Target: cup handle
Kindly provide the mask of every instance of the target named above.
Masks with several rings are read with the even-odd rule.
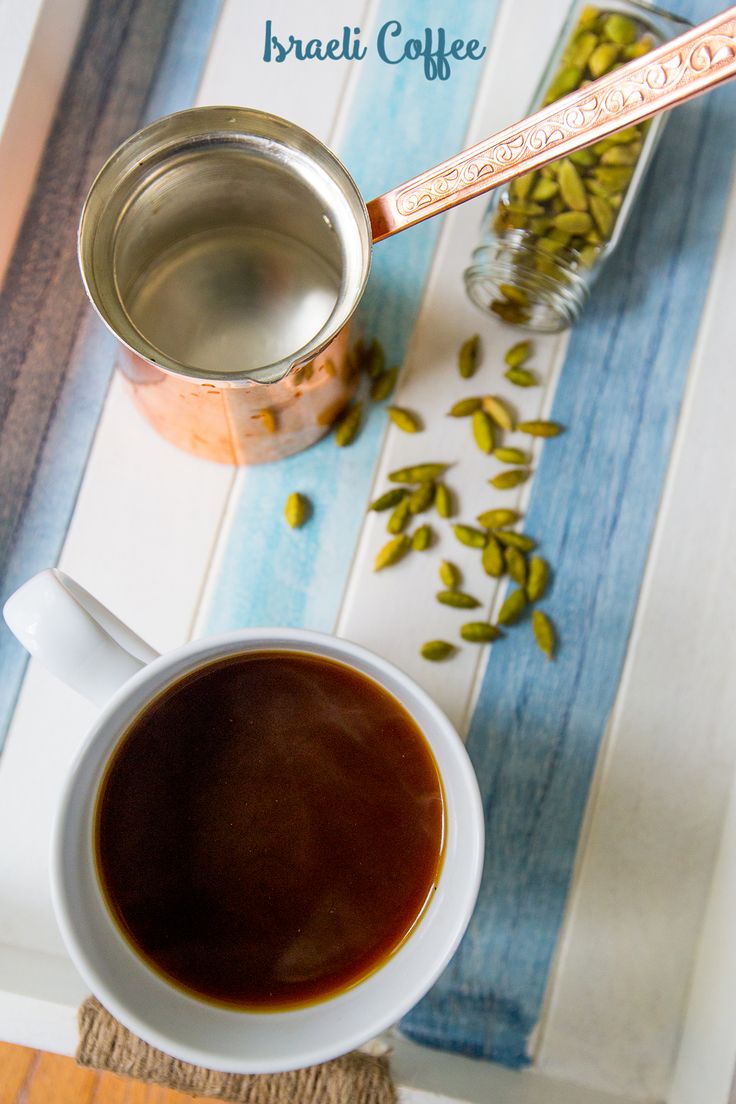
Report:
[[[159,655],[154,650],[75,581],[56,568],[41,572],[22,585],[5,603],[3,615],[10,629],[27,651],[54,675],[99,707],[104,706],[117,689],[139,670]]]

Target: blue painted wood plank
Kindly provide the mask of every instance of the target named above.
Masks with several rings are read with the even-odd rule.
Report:
[[[553,417],[569,428],[564,438],[546,444],[533,487],[525,528],[540,539],[555,569],[554,585],[543,606],[558,625],[562,644],[556,663],[549,665],[534,646],[528,621],[513,632],[513,647],[494,649],[483,680],[468,744],[481,783],[487,822],[486,866],[478,906],[460,951],[434,989],[401,1024],[414,1040],[520,1066],[528,1064],[528,1036],[537,1022],[563,914],[593,769],[620,679],[686,379],[729,191],[736,139],[736,94],[728,89],[680,110],[669,126],[625,236],[572,339],[554,403]],[[696,21],[713,13],[710,0],[679,4],[681,13]]]
[[[372,474],[385,431],[385,414],[379,409],[372,410],[358,440],[349,449],[337,450],[331,437],[304,453],[274,465],[247,471],[207,618],[211,632],[246,625],[284,625],[329,630],[334,627],[372,481]],[[367,200],[458,150],[467,127],[483,65],[459,62],[448,82],[427,82],[418,64],[385,65],[372,52],[361,64],[359,81],[340,153]],[[355,328],[380,337],[391,363],[402,361],[410,338],[440,228],[436,219],[375,248],[373,269]],[[419,13],[413,0],[381,0],[375,25],[398,18],[407,36],[422,33],[425,26],[445,26],[449,37],[488,39],[497,6],[495,0],[468,0],[459,8],[445,0],[426,0]],[[313,497],[316,513],[308,526],[296,536],[285,529],[280,506],[295,488]]]
[[[33,407],[3,437],[3,460],[14,474],[3,481],[0,533],[0,603],[34,572],[58,562],[117,354],[114,340],[84,305],[82,286],[76,267],[76,224],[85,189],[105,156],[140,122],[188,106],[194,98],[222,0],[183,0],[159,5],[154,13],[149,0],[122,5],[116,2],[94,4],[84,28],[0,302],[0,325],[3,329],[2,356],[5,379],[3,398],[12,414],[12,394],[24,399],[35,386],[49,399],[43,412]],[[26,655],[0,621],[0,747],[9,724],[26,665]],[[44,276],[54,289],[56,315],[69,315],[71,325],[63,336],[48,319],[48,345],[39,346],[46,319],[40,316],[27,291]],[[48,224],[54,225],[54,251],[49,247]],[[88,145],[79,153],[83,136]]]

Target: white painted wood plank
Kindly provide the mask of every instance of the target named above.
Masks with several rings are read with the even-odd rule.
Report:
[[[661,1099],[667,1095],[684,1015],[688,985],[736,757],[736,639],[732,631],[736,609],[736,468],[731,421],[736,399],[736,381],[732,369],[733,304],[736,297],[736,192],[732,198],[685,396],[680,423],[625,668],[589,810],[588,825],[541,1034],[538,1059],[543,1071],[644,1098]],[[701,1104],[726,1104],[722,1099],[700,1097]]]

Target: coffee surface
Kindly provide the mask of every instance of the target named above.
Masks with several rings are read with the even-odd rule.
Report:
[[[129,941],[150,964],[175,983],[209,1000],[243,1008],[288,1008],[321,1000],[354,984],[383,963],[412,929],[432,893],[441,861],[444,831],[443,794],[434,758],[421,731],[400,703],[373,681],[343,664],[303,653],[261,651],[222,659],[200,667],[167,689],[138,716],[120,742],[102,784],[96,810],[95,845],[98,873],[109,907]]]

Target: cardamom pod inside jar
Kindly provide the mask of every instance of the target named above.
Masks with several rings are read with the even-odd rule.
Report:
[[[605,260],[616,246],[664,124],[663,114],[654,119],[620,131],[550,165],[524,175],[495,192],[483,220],[483,236],[464,275],[467,292],[475,305],[516,327],[537,332],[557,332],[575,323]],[[573,4],[534,97],[531,111],[549,104],[673,38],[689,26],[685,20],[644,3],[626,0],[598,5],[578,0]]]

